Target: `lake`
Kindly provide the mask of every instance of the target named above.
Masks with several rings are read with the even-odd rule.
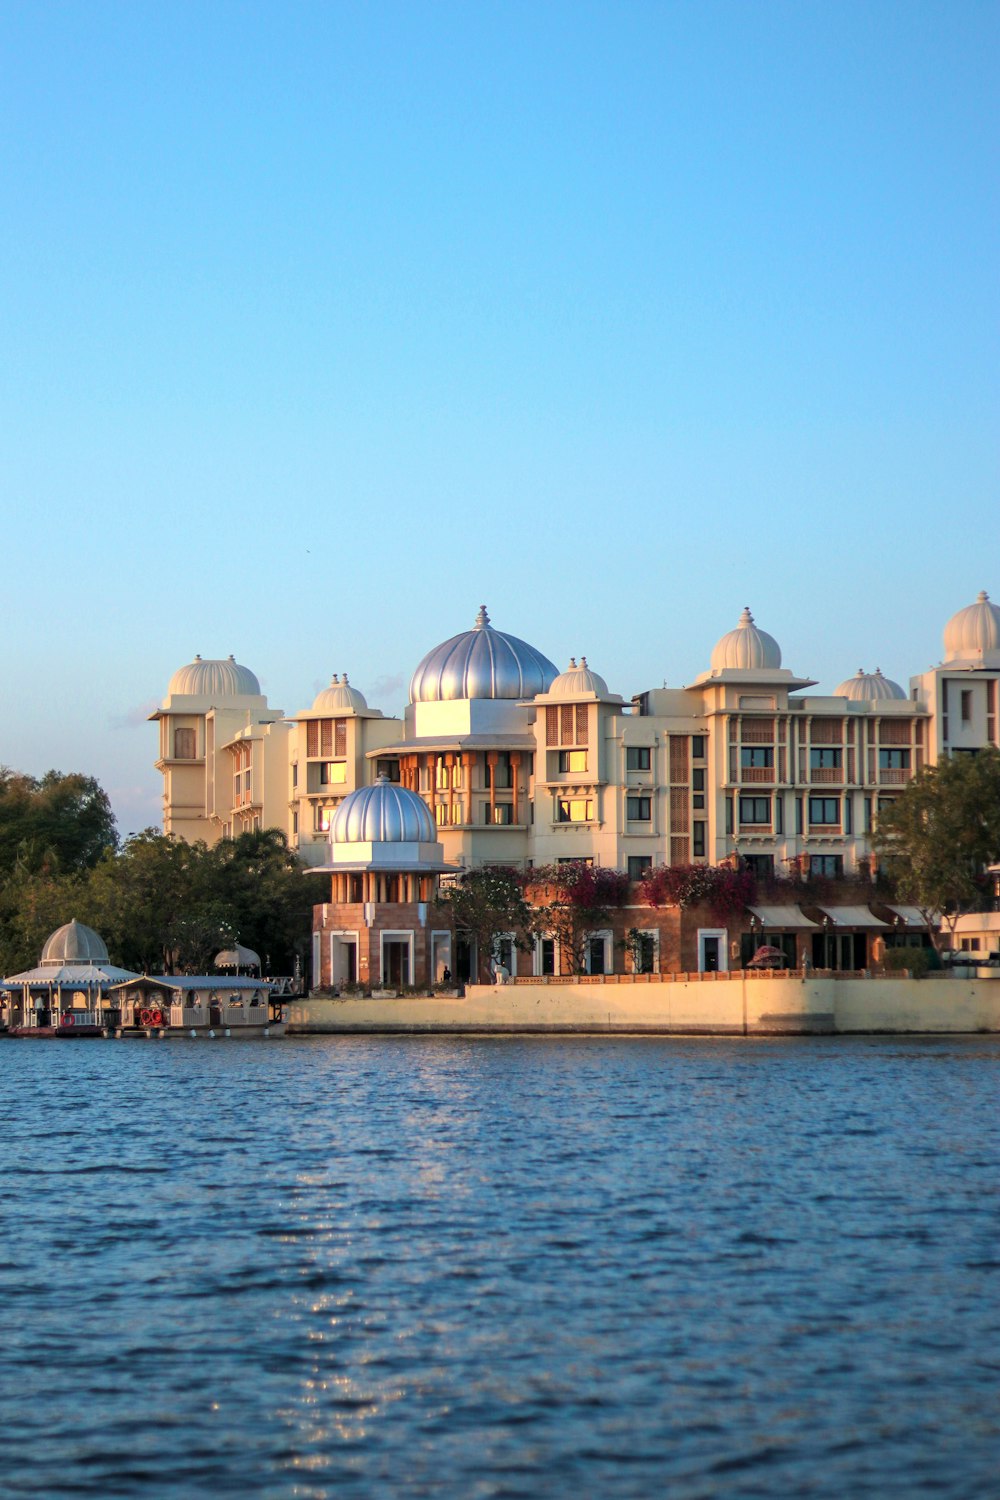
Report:
[[[606,1497],[815,1496],[1000,1497],[1000,1039],[304,1038],[265,1041],[0,1041],[0,1101],[3,1105],[0,1490],[5,1495]]]

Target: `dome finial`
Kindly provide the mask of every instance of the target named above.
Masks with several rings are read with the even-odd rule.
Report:
[[[490,625],[490,620],[485,603],[481,605],[474,624],[476,629],[482,629]]]
[[[749,606],[745,606],[739,620],[740,627],[747,627],[753,625],[754,619]]]
[[[988,602],[989,598],[988,592],[984,590],[980,590],[976,601],[982,603]]]
[[[575,656],[570,658],[569,666],[568,670],[577,670],[577,664]]]

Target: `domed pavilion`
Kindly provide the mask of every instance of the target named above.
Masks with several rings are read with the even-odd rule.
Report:
[[[138,977],[133,972],[111,964],[104,940],[91,928],[74,919],[54,931],[44,943],[37,967],[9,977],[3,985],[10,997],[9,1029],[15,1034],[50,1035],[96,1035],[102,1031],[102,1001],[111,985]]]
[[[351,984],[395,986],[433,982],[451,962],[451,932],[443,928],[433,933],[428,927],[429,913],[436,898],[441,875],[456,868],[445,863],[443,846],[437,841],[435,823],[426,802],[415,792],[380,775],[372,785],[361,786],[344,798],[334,816],[329,829],[329,862],[310,872],[331,876],[330,901],[315,908],[314,969],[324,987]]]

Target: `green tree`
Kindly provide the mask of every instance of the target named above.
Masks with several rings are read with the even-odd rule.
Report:
[[[0,878],[19,872],[72,874],[95,866],[107,850],[119,847],[115,821],[107,795],[94,778],[80,773],[63,774],[52,769],[39,779],[0,766]]]
[[[280,829],[270,828],[240,835],[234,840],[223,840],[209,851],[203,895],[219,902],[225,912],[232,939],[238,939],[258,951],[273,973],[291,973],[296,957],[303,960],[310,940],[313,907],[322,897],[322,881],[306,874]]]
[[[533,910],[525,898],[522,878],[516,871],[504,866],[484,866],[466,872],[440,894],[437,904],[439,910],[450,918],[456,931],[466,931],[475,936],[479,979],[487,975],[495,934],[512,933],[516,947],[526,950],[532,947],[536,928]]]
[[[919,908],[935,941],[932,917],[940,912],[953,933],[955,918],[962,912],[980,907],[985,892],[984,868],[1000,858],[1000,752],[990,747],[974,755],[955,754],[919,772],[896,799],[880,812],[874,843],[885,870],[895,884],[898,896]]]

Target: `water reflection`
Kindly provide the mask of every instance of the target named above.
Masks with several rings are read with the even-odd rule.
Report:
[[[10,1493],[346,1495],[775,1495],[915,1495],[989,1495],[999,1446],[1000,1045],[995,1040],[686,1042],[585,1040],[287,1042],[276,1048],[0,1047],[8,1146],[0,1172],[7,1255],[0,1270],[4,1410],[19,1415],[4,1444]]]

